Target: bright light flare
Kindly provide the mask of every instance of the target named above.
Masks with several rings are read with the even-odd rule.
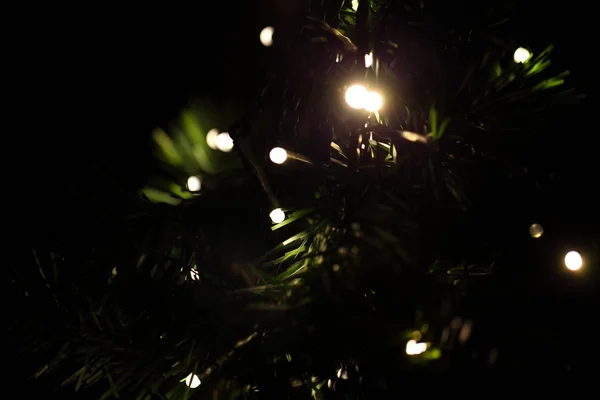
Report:
[[[285,219],[285,214],[281,208],[276,208],[270,212],[269,216],[271,220],[274,224],[282,223]]]
[[[364,58],[365,62],[365,68],[369,68],[372,66],[373,60],[373,54],[372,52],[368,54],[365,54]]]
[[[263,46],[268,47],[272,46],[273,42],[273,40],[274,28],[270,26],[263,28],[259,35],[260,41]]]
[[[288,155],[286,150],[280,147],[275,147],[270,151],[269,156],[270,159],[273,163],[278,164],[282,164],[288,159]]]
[[[565,265],[568,269],[572,271],[576,271],[580,269],[583,265],[583,261],[581,256],[578,252],[574,251],[569,251],[566,255],[564,259]]]
[[[374,112],[379,110],[383,104],[383,100],[381,96],[377,93],[373,92],[369,92],[367,89],[360,85],[354,85],[349,87],[346,91],[345,96],[346,101],[349,106],[355,109],[366,109],[367,111]]]

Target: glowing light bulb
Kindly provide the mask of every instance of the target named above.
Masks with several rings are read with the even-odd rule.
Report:
[[[199,177],[195,176],[190,176],[187,181],[187,189],[192,192],[196,192],[200,190],[201,188],[201,181]]]
[[[359,109],[364,107],[365,99],[369,93],[363,86],[357,85],[353,85],[346,90],[345,97],[347,104],[351,107],[355,109]]]
[[[382,97],[378,94],[374,92],[368,92],[365,98],[364,99],[364,107],[367,111],[374,112],[378,111],[381,107],[383,103]]]
[[[569,251],[566,255],[564,259],[565,265],[569,270],[574,271],[579,270],[581,267],[583,263],[582,257],[581,256],[578,252],[574,251]]]
[[[270,151],[269,156],[271,161],[276,164],[282,164],[287,160],[288,156],[288,155],[286,150],[280,147],[275,147]]]
[[[418,343],[414,340],[409,340],[406,345],[406,354],[409,355],[417,355],[422,353],[426,351],[427,347],[427,343]]]
[[[217,144],[217,138],[219,133],[217,129],[212,129],[207,133],[206,138],[206,140],[207,144],[211,149],[216,150],[218,149]]]
[[[282,223],[285,219],[285,214],[281,208],[276,208],[270,212],[269,216],[274,224]]]
[[[531,53],[526,49],[522,47],[520,47],[515,50],[513,58],[516,64],[517,63],[524,63],[528,61],[531,56]]]
[[[372,52],[368,54],[365,54],[364,58],[365,62],[365,68],[368,68],[372,66],[373,60],[373,54]]]
[[[266,27],[261,31],[259,36],[261,44],[262,44],[266,47],[270,47],[273,43],[273,40],[274,28],[269,26],[267,27]]]
[[[200,386],[201,382],[200,378],[196,375],[192,373],[191,373],[186,377],[185,381],[186,385],[193,389],[198,388],[196,387]]]
[[[539,238],[543,235],[544,231],[543,227],[539,224],[535,224],[535,223],[531,225],[529,229],[529,232],[532,238]]]
[[[229,152],[233,149],[234,145],[233,141],[228,132],[222,132],[217,136],[216,141],[216,146],[220,151],[225,152]]]

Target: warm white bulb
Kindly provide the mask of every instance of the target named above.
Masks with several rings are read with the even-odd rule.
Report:
[[[207,133],[206,138],[206,140],[207,144],[211,149],[216,150],[218,149],[217,144],[217,138],[219,133],[217,129],[212,129]]]
[[[200,378],[196,375],[192,373],[191,373],[186,377],[185,381],[186,385],[193,389],[198,388],[196,387],[200,386],[201,382]]]
[[[200,190],[201,188],[201,181],[199,177],[195,176],[190,176],[187,181],[187,189],[192,192],[196,192]]]
[[[520,47],[514,51],[514,59],[515,63],[524,63],[530,59],[531,53],[526,49],[522,47]]]
[[[580,269],[583,263],[583,261],[581,255],[577,252],[575,251],[571,251],[566,254],[564,261],[566,266],[569,270],[575,271]]]
[[[282,164],[287,160],[288,156],[288,155],[286,150],[280,147],[275,147],[270,151],[269,156],[271,161],[276,164]]]
[[[373,60],[373,56],[372,52],[368,54],[365,54],[364,58],[365,62],[365,68],[369,68],[372,66]]]
[[[383,103],[382,97],[377,93],[373,92],[368,92],[364,100],[363,106],[367,111],[374,112],[378,111],[381,107]]]
[[[228,132],[222,132],[217,136],[216,141],[216,146],[220,151],[225,152],[230,152],[233,148],[234,146],[233,141]]]
[[[357,85],[353,85],[346,90],[345,97],[347,104],[351,107],[355,109],[359,109],[364,107],[365,103],[365,99],[369,93],[363,86]]]
[[[281,208],[276,208],[270,212],[269,216],[274,224],[282,223],[285,219],[285,214]]]
[[[543,227],[539,224],[532,224],[529,229],[529,232],[532,238],[539,238],[543,235],[544,231]]]
[[[261,31],[259,36],[261,44],[262,44],[266,47],[270,47],[273,43],[273,40],[274,28],[269,26],[267,27],[266,27]]]
[[[417,355],[422,353],[426,351],[427,347],[427,343],[419,343],[414,340],[409,340],[406,345],[406,354],[409,355]]]

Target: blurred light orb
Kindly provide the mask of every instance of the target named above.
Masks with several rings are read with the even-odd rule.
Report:
[[[278,164],[282,164],[287,160],[288,156],[287,151],[284,149],[280,147],[275,147],[270,151],[269,156],[270,159],[273,163]]]
[[[524,63],[528,61],[531,56],[531,53],[526,49],[522,47],[520,47],[515,50],[513,58],[516,64],[517,63]]]
[[[209,147],[213,150],[217,150],[218,149],[217,144],[217,138],[219,134],[218,130],[216,129],[212,129],[207,133],[206,138],[206,142]]]
[[[539,224],[533,223],[529,228],[529,232],[531,237],[534,238],[539,238],[543,235],[544,231],[543,227]]]
[[[564,260],[566,268],[572,271],[575,271],[580,269],[583,263],[582,257],[581,256],[578,252],[574,251],[569,251],[566,255]]]
[[[187,181],[187,189],[192,192],[196,192],[200,190],[201,188],[201,181],[199,177],[195,176],[190,176]]]
[[[200,378],[196,375],[192,373],[191,373],[186,377],[185,381],[186,385],[193,389],[198,388],[196,387],[200,386],[201,382]]]
[[[351,5],[352,9],[355,11],[357,11],[359,3],[359,1],[357,0],[352,0]]]
[[[383,101],[382,97],[378,94],[374,92],[368,92],[366,97],[364,100],[364,107],[367,111],[371,112],[375,112],[379,110],[381,107],[383,103]]]
[[[285,219],[285,214],[281,208],[276,208],[270,212],[269,216],[271,220],[274,224],[282,223]]]
[[[265,47],[269,47],[273,45],[273,40],[274,28],[270,26],[266,27],[261,31],[259,36],[261,44],[265,46]]]
[[[233,148],[234,146],[233,141],[228,132],[223,132],[219,134],[218,135],[216,139],[216,146],[220,151],[225,152],[230,152]]]
[[[349,106],[355,109],[359,109],[363,108],[365,103],[365,99],[369,92],[363,86],[359,85],[354,85],[349,87],[346,91],[345,96],[346,101]]]

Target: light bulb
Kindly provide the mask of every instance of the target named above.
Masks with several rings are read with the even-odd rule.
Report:
[[[348,105],[354,109],[358,109],[363,108],[365,103],[365,99],[369,93],[363,86],[357,85],[353,85],[347,89],[345,95],[345,99]]]
[[[381,107],[383,102],[382,97],[378,94],[374,92],[368,92],[364,100],[363,106],[367,111],[374,112],[378,111]]]
[[[281,208],[276,208],[270,212],[269,216],[274,224],[282,223],[285,219],[285,214]]]
[[[414,340],[409,340],[406,345],[406,354],[409,355],[417,355],[422,353],[426,351],[427,347],[427,343],[418,343]]]
[[[206,138],[206,140],[207,144],[211,149],[216,150],[218,149],[217,144],[217,138],[219,133],[217,129],[212,129],[207,133]]]
[[[195,176],[190,176],[187,181],[187,189],[192,192],[196,192],[200,190],[201,188],[201,181],[199,177]]]
[[[191,373],[186,377],[185,381],[186,385],[193,389],[198,388],[196,387],[200,386],[201,382],[200,378],[196,375],[192,373]]]
[[[566,254],[564,261],[567,268],[572,271],[575,271],[580,269],[583,263],[582,257],[581,256],[578,252],[574,251],[571,251]]]
[[[225,152],[229,152],[233,149],[234,145],[233,141],[228,132],[222,132],[217,136],[216,141],[216,146],[220,151]]]
[[[266,47],[270,47],[273,43],[273,38],[274,28],[269,26],[267,27],[266,27],[261,31],[259,36],[261,44],[262,44]]]
[[[269,156],[271,161],[276,164],[282,164],[287,160],[288,156],[288,155],[286,150],[280,147],[275,147],[270,151]]]
[[[528,61],[531,56],[531,53],[526,49],[522,47],[519,47],[519,48],[515,50],[513,58],[516,64],[517,63],[524,63]]]
[[[543,227],[539,224],[535,224],[535,223],[531,225],[529,229],[529,232],[532,238],[539,238],[543,235],[544,231]]]
[[[368,54],[365,54],[364,58],[365,62],[365,68],[368,68],[372,66],[373,60],[373,54],[372,52]]]

